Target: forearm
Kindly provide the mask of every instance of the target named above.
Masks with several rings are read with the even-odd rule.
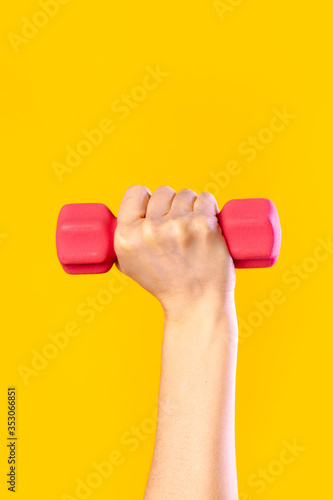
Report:
[[[186,311],[178,318],[166,314],[162,354],[162,363],[159,398],[159,414],[154,455],[145,496],[145,500],[189,499],[194,500],[237,500],[237,482],[235,458],[234,423],[234,404],[237,345],[237,321],[233,296],[222,305],[212,298],[200,301],[192,310]]]

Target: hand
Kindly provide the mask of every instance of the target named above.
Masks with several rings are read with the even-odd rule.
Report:
[[[161,303],[166,315],[173,316],[177,311],[182,314],[204,300],[209,302],[213,300],[222,305],[233,295],[235,283],[235,272],[233,263],[216,217],[219,211],[214,197],[209,193],[198,194],[188,189],[184,189],[176,193],[172,188],[165,186],[157,188],[152,195],[146,187],[134,185],[127,190],[119,208],[117,228],[115,234],[115,249],[118,260],[116,265],[124,273],[133,279],[157,298]]]

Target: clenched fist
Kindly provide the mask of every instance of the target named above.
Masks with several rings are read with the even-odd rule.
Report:
[[[235,282],[235,270],[217,219],[218,209],[215,198],[209,193],[197,194],[187,188],[176,193],[172,188],[165,186],[157,188],[152,194],[146,187],[134,185],[127,190],[119,208],[117,228],[115,234],[115,250],[118,258],[117,267],[151,293],[160,301],[166,314],[171,314],[177,311],[186,311],[204,298],[223,302],[228,297],[233,294]]]

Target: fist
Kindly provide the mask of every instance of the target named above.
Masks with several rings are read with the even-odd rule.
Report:
[[[127,190],[120,205],[114,243],[117,256],[117,268],[134,280],[158,299],[166,313],[174,310],[195,307],[198,302],[212,299],[221,301],[233,294],[235,283],[235,269],[216,216],[219,212],[215,198],[209,193],[204,192],[198,195],[189,189],[183,189],[176,193],[172,188],[165,186],[157,188],[152,194],[146,187],[134,185]]]

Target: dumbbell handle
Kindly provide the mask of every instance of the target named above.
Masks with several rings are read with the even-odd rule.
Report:
[[[105,205],[96,203],[84,203],[82,204],[71,204],[63,206],[59,214],[56,239],[58,257],[64,270],[70,274],[94,274],[106,272],[111,268],[117,257],[114,248],[114,234],[118,220]],[[229,250],[236,268],[262,268],[274,265],[279,255],[281,240],[281,232],[278,214],[273,202],[267,199],[241,199],[228,201],[217,217]]]

